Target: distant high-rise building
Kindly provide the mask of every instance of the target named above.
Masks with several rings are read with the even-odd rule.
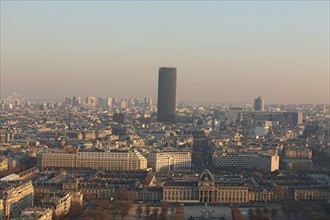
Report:
[[[86,97],[86,99],[85,104],[88,106],[90,106],[94,107],[96,105],[96,101],[95,97]]]
[[[144,108],[147,109],[151,109],[152,107],[152,99],[147,97],[145,97],[144,100]]]
[[[259,96],[258,98],[254,99],[254,110],[259,111],[264,111],[265,109],[265,102],[263,98],[264,97]]]
[[[130,98],[128,98],[127,100],[126,98],[127,108],[131,108],[135,106],[134,100]]]
[[[158,109],[157,120],[160,122],[166,122],[175,123],[176,100],[176,84],[177,72],[176,68],[171,68],[163,67],[159,69],[158,94]]]
[[[97,100],[96,106],[98,107],[102,107],[100,108],[104,107],[105,98],[103,97],[98,97]]]
[[[66,97],[65,100],[65,104],[68,105],[72,105],[72,97]]]
[[[119,102],[118,98],[114,97],[112,101],[112,105],[116,107],[119,107],[120,105],[120,100]]]
[[[126,99],[122,99],[120,102],[120,108],[125,109],[123,108],[127,108],[127,100]]]
[[[106,107],[110,107],[110,109],[113,104],[113,99],[108,97],[108,98],[105,99],[105,103]]]
[[[75,106],[80,106],[81,102],[81,97],[79,96],[74,96],[72,99],[72,105]]]
[[[134,100],[135,104],[135,107],[142,107],[142,102],[139,98],[135,98]]]

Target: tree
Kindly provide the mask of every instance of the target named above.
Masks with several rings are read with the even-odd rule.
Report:
[[[256,214],[255,210],[251,209],[248,210],[249,216],[249,220],[255,220],[257,217],[257,212]]]
[[[159,209],[157,208],[153,208],[152,213],[150,216],[150,220],[157,220],[158,214]]]
[[[138,216],[140,220],[141,214],[143,211],[143,210],[141,206],[137,206],[136,213]]]
[[[160,217],[159,215],[160,220],[166,220],[167,213],[168,209],[168,204],[167,203],[163,203],[161,210]]]
[[[119,200],[124,201],[122,200],[129,201],[135,201],[137,199],[137,195],[136,192],[128,190],[125,188],[121,188],[117,190],[116,189],[114,196],[114,198],[117,200]]]
[[[123,208],[119,210],[119,213],[122,219],[124,219],[124,217],[128,215],[128,212],[129,210],[125,208]]]
[[[273,207],[271,210],[271,218],[273,219],[277,219],[278,215],[278,210],[277,209]]]
[[[101,220],[106,219],[110,219],[110,218],[112,214],[114,218],[114,213],[117,213],[117,208],[113,206],[115,206],[115,204],[111,204],[108,200],[99,200],[97,203],[96,207],[93,209],[91,209],[87,210],[84,214],[85,218],[83,219]],[[70,219],[74,219],[78,216],[74,216],[73,218],[68,218]]]
[[[120,216],[121,214],[122,219],[126,216],[128,215],[129,211],[130,210],[132,206],[132,202],[130,201],[120,201],[118,209],[119,211]]]
[[[86,212],[85,213],[85,217],[88,219],[98,220],[109,219],[111,217],[111,213],[106,210],[102,209],[98,207],[95,209],[91,209]]]
[[[268,215],[269,213],[269,209],[265,207],[264,206],[263,211],[264,213]]]
[[[174,216],[176,220],[183,220],[183,206],[180,205],[176,207],[175,216]]]
[[[116,190],[115,195],[115,199],[120,200],[127,200],[128,194],[128,190],[124,188],[119,188],[121,189]]]
[[[147,205],[145,209],[145,214],[147,215],[147,219],[149,219],[149,215],[151,211],[151,209],[150,205]]]
[[[112,219],[115,219],[115,216],[119,214],[119,210],[116,208],[112,208],[110,211],[112,215]]]

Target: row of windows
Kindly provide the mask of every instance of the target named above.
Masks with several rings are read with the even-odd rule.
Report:
[[[246,202],[248,201],[246,197],[233,197],[235,198],[229,197],[222,197],[215,200],[218,202]],[[165,195],[164,200],[179,200],[177,201],[184,200],[193,200],[197,199],[192,197],[188,197],[170,196],[166,196]],[[207,199],[208,198],[202,198],[201,196],[200,200],[201,202],[206,201],[212,202],[211,198]]]
[[[319,193],[315,192],[298,192],[295,194],[298,194],[298,196],[303,195],[314,195]]]
[[[177,190],[173,191],[169,191],[165,190],[164,193],[165,196],[170,195],[182,195],[186,196],[185,195],[195,194],[194,191],[181,191]],[[224,191],[226,192],[219,192],[217,193],[218,197],[223,196],[242,196],[246,197],[247,196],[247,192],[246,191],[244,192],[228,192]],[[213,193],[210,191],[202,191],[198,194],[203,195],[210,195]]]
[[[241,202],[247,201],[247,198],[245,197],[221,197],[217,199],[219,200],[217,201],[231,202],[239,202],[243,201]]]
[[[130,160],[118,161],[109,161],[91,160],[86,160],[82,161],[78,160],[78,161],[69,160],[65,160],[49,159],[51,160],[46,160],[42,161],[42,164],[76,164],[74,163],[81,164],[120,164],[135,164],[139,163],[146,164],[145,162],[141,161]]]
[[[218,196],[228,196],[226,195],[231,196],[246,196],[247,194],[247,192],[222,192],[220,193],[219,191]]]
[[[108,193],[109,194],[113,192],[109,190],[110,191],[106,191],[94,190],[82,190],[83,193]]]
[[[117,154],[109,153],[90,153],[88,154],[77,154],[79,155],[73,154],[43,154],[42,157],[45,158],[83,158],[93,158],[97,157],[98,158],[102,157],[111,158],[119,158],[136,157],[142,157],[142,156],[138,154],[134,154],[128,153],[130,154],[124,153],[115,153]]]
[[[48,158],[46,159],[57,158],[68,158],[75,159],[76,157],[76,155],[64,154],[59,155],[55,154],[52,154],[48,155],[42,155],[43,160],[44,159]]]
[[[192,195],[198,194],[196,193],[198,192],[185,191],[181,192],[183,191],[180,192],[176,191],[164,191],[164,195],[166,196],[167,195],[174,195],[172,196],[177,195],[178,197],[178,195],[182,196],[182,195],[184,196],[189,195],[187,196]]]
[[[215,160],[215,162],[216,165],[221,164],[241,164],[258,165],[269,165],[272,163],[269,161],[265,162],[257,161],[253,161],[237,160],[222,160],[219,159]]]
[[[78,155],[78,158],[92,158],[99,157],[97,158],[103,157],[107,157],[107,158],[111,157],[120,158],[130,157],[132,155],[128,155],[126,154],[122,155],[106,154],[96,154],[94,155]]]
[[[170,166],[174,166],[175,168],[186,167],[191,167],[191,163],[182,163],[178,164],[157,164],[157,168],[167,167]]]
[[[166,196],[165,195],[164,200],[173,200],[171,201],[175,200],[179,201],[179,200],[183,201],[181,200],[196,200],[199,198],[191,197],[185,197],[171,196]]]
[[[164,163],[170,163],[168,162],[174,163],[189,162],[191,162],[191,159],[185,159],[177,160],[163,159],[157,159],[157,161],[150,159],[151,162]]]
[[[146,163],[146,160],[134,158],[114,158],[110,160],[108,159],[103,159],[87,158],[58,158],[54,157],[56,158],[44,158],[42,159],[43,163],[45,161],[94,161],[111,162],[116,162],[135,161],[145,161]]]
[[[106,164],[88,163],[78,164],[76,165],[72,163],[60,163],[62,164],[56,163],[43,163],[42,166],[45,167],[88,167],[112,169],[136,169],[143,169],[147,167],[146,165],[140,164],[141,165],[133,164],[111,164]]]
[[[235,192],[229,191],[230,192],[226,191],[221,191],[223,192],[218,192],[217,195],[220,196],[244,196],[242,195],[246,196],[247,194],[247,192],[239,192],[233,191]],[[200,192],[201,196],[203,194],[205,195],[210,194],[211,196],[212,192],[212,191],[202,191]]]

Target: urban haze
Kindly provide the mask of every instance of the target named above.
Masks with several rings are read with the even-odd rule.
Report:
[[[250,1],[245,2],[235,1],[150,2],[84,1],[59,2],[51,1],[1,1],[1,90],[5,98],[15,92],[28,98],[61,98],[74,95],[89,96],[142,97],[150,96],[156,100],[156,87],[158,66],[174,66],[179,70],[177,99],[181,101],[246,103],[260,95],[267,98],[267,103],[327,103],[329,95],[329,1],[270,1],[266,2]]]
[[[329,91],[329,1],[158,1],[0,1],[1,13],[0,140],[0,220],[238,220],[330,220],[330,124]]]

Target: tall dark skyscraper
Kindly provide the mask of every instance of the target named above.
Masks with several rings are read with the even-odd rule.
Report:
[[[158,122],[164,122],[175,123],[176,100],[176,83],[177,73],[176,68],[172,68],[162,67],[159,70],[158,92],[158,112],[157,119],[158,117]]]

